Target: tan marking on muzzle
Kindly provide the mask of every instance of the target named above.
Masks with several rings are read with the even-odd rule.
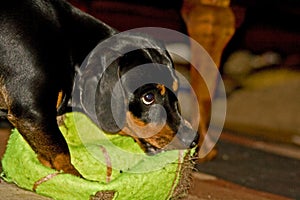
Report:
[[[127,126],[123,128],[119,134],[133,137],[142,148],[143,148],[142,143],[138,140],[141,139],[141,138],[148,143],[157,148],[161,149],[163,148],[171,142],[175,136],[176,133],[172,130],[170,126],[166,124],[150,123],[146,123],[142,121],[138,118],[134,116],[131,112],[127,112],[126,114],[127,120]]]
[[[175,132],[166,124],[158,133],[148,138],[145,138],[144,140],[153,146],[157,148],[162,149],[166,146],[171,143],[175,136]]]

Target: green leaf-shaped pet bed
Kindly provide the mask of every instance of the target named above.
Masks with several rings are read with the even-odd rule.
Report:
[[[179,198],[186,194],[189,187],[190,175],[192,167],[191,159],[192,155],[192,151],[180,151],[176,150],[164,152],[153,156],[147,156],[143,152],[131,137],[105,134],[84,115],[80,113],[69,113],[64,116],[63,122],[60,128],[66,139],[70,150],[73,164],[84,178],[80,178],[72,175],[59,172],[44,166],[39,162],[36,155],[15,128],[9,140],[6,152],[2,161],[3,170],[2,177],[8,182],[12,182],[25,189],[34,191],[39,194],[57,199],[72,200],[106,199],[129,200],[154,200]]]

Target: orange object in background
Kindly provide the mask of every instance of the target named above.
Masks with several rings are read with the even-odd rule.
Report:
[[[223,50],[235,32],[235,20],[234,15],[230,7],[230,0],[185,0],[181,12],[187,27],[189,36],[198,42],[208,52],[218,68],[220,66],[220,62]],[[213,94],[209,94],[206,84],[201,76],[195,68],[199,69],[205,66],[197,49],[191,44],[191,61],[197,66],[191,67],[191,73],[190,71],[191,80],[191,84],[196,94],[199,103],[200,113],[200,117],[199,133],[201,133],[200,145],[201,145],[205,137],[210,120],[211,110],[211,100],[210,95],[213,96]],[[200,160],[204,161],[214,158],[217,152],[214,148],[208,155]],[[213,77],[214,80],[211,80],[213,83],[217,81],[217,77]],[[192,116],[197,116],[197,112]],[[211,87],[215,88],[216,84]],[[198,124],[199,122],[192,122]]]

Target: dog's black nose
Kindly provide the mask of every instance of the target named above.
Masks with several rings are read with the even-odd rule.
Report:
[[[200,136],[199,138],[199,134],[200,133],[196,132],[196,135],[193,141],[191,142],[190,147],[191,148],[193,148],[197,146],[199,142]]]

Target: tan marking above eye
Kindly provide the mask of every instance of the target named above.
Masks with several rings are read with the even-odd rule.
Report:
[[[166,90],[165,86],[161,84],[158,84],[157,87],[160,91],[160,94],[163,95],[165,94]]]

